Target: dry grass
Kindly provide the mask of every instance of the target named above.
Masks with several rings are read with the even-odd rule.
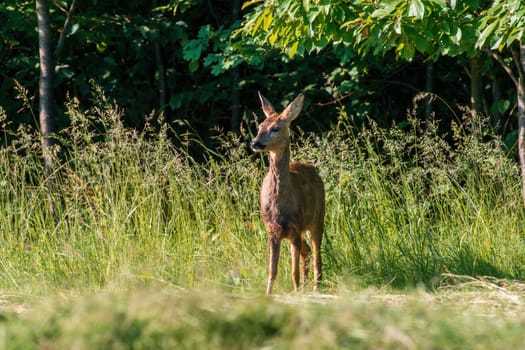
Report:
[[[504,317],[510,319],[518,319],[525,314],[525,282],[512,280],[501,279],[489,276],[481,277],[476,277],[449,274],[445,274],[443,284],[435,294],[436,300],[440,303],[454,305],[463,312],[468,313],[474,312],[489,317]]]

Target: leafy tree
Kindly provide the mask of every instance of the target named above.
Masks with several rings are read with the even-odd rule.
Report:
[[[477,28],[472,23],[475,14],[471,4],[464,2],[462,7],[451,8],[448,2],[431,0],[397,0],[378,2],[362,0],[351,0],[321,1],[268,1],[247,15],[243,27],[244,35],[254,36],[254,40],[260,44],[268,44],[278,47],[292,57],[306,53],[319,52],[330,45],[336,45],[355,48],[359,56],[376,55],[383,56],[390,52],[394,52],[396,58],[411,62],[417,54],[422,55],[428,60],[436,60],[444,55],[453,56],[464,54],[473,61],[479,57],[480,51],[475,49]],[[474,107],[479,106],[479,91],[476,90]],[[246,7],[259,1],[245,2]]]
[[[472,107],[476,111],[481,111],[481,68],[486,49],[498,51],[504,55],[492,54],[509,74],[516,86],[518,106],[518,148],[523,180],[522,193],[525,202],[525,47],[523,35],[525,30],[525,5],[521,2],[466,0],[461,2],[437,0],[393,0],[377,2],[365,0],[342,0],[264,1],[253,0],[244,3],[244,8],[258,4],[246,17],[242,29],[244,35],[259,43],[277,47],[291,56],[320,51],[329,45],[336,45],[356,48],[359,55],[384,55],[392,51],[398,59],[412,61],[418,53],[432,60],[445,56],[455,57],[459,55],[470,60],[471,92]],[[517,74],[507,65],[513,60]]]

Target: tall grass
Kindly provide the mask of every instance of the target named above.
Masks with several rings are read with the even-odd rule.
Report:
[[[345,135],[336,135],[332,144],[339,148],[329,152],[344,157],[351,153],[350,159],[336,159],[339,169],[333,172],[327,167],[325,177],[330,182],[330,174],[334,175],[331,206],[333,218],[329,222],[338,226],[328,230],[339,243],[333,250],[342,249],[342,257],[336,260],[341,269],[349,268],[352,274],[364,277],[366,281],[388,282],[401,286],[422,282],[431,285],[439,280],[439,276],[446,271],[462,274],[522,278],[523,238],[520,230],[523,212],[519,197],[519,180],[517,167],[504,153],[498,141],[487,133],[488,128],[480,120],[468,127],[453,129],[454,147],[444,141],[438,134],[437,125],[433,123],[422,124],[412,117],[406,130],[394,129],[386,131],[374,126],[355,136],[346,150],[341,144],[348,141]],[[340,242],[337,235],[343,236]]]
[[[165,125],[155,129],[153,117],[141,132],[128,129],[120,123],[121,111],[99,94],[91,110],[83,110],[72,102],[67,106],[72,125],[60,135],[66,151],[53,179],[44,179],[35,132],[25,129],[8,132],[9,126],[3,128],[13,141],[0,150],[0,289],[44,294],[59,289],[94,290],[163,283],[189,288],[198,286],[233,290],[263,291],[267,262],[266,234],[260,218],[258,199],[259,186],[267,169],[263,157],[248,153],[246,136],[220,135],[217,150],[207,149],[195,135],[178,135],[177,147],[167,135],[171,132]],[[323,135],[296,134],[292,143],[292,159],[315,163],[319,167],[327,192],[326,237],[322,252],[325,264],[326,291],[333,291],[355,282],[403,287],[423,283],[432,287],[444,272],[523,279],[525,265],[524,214],[520,200],[518,168],[480,120],[455,128],[452,133],[453,147],[439,136],[435,123],[421,124],[413,117],[405,128],[381,129],[373,125],[360,131],[344,124]],[[281,291],[291,290],[288,255],[283,251],[277,287]],[[203,150],[197,161],[189,150],[196,144]],[[49,212],[49,200],[53,201],[57,210],[56,220]]]

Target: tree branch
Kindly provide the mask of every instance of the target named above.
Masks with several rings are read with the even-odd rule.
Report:
[[[352,94],[352,92],[348,92],[328,102],[319,102],[314,105],[318,106],[323,107],[325,106],[337,104],[344,99],[351,96]]]
[[[512,80],[516,88],[518,88],[518,79],[510,67],[505,63],[503,59],[500,55],[493,51],[489,51],[493,59],[495,59],[501,66]]]
[[[525,71],[523,65],[521,64],[520,47],[516,45],[514,45],[510,47],[512,55],[513,55],[514,62],[517,68],[519,75],[517,76],[522,78],[525,77]]]
[[[72,0],[72,2],[68,11],[66,11],[62,8],[61,8],[66,14],[66,19],[63,26],[54,54],[55,54],[55,62],[57,62],[62,51],[64,44],[66,33],[70,25],[71,20],[73,12],[74,12],[77,0]]]

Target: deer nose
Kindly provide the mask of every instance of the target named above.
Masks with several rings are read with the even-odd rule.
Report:
[[[251,149],[256,152],[259,151],[263,150],[265,147],[265,145],[258,141],[253,140],[250,144]]]

